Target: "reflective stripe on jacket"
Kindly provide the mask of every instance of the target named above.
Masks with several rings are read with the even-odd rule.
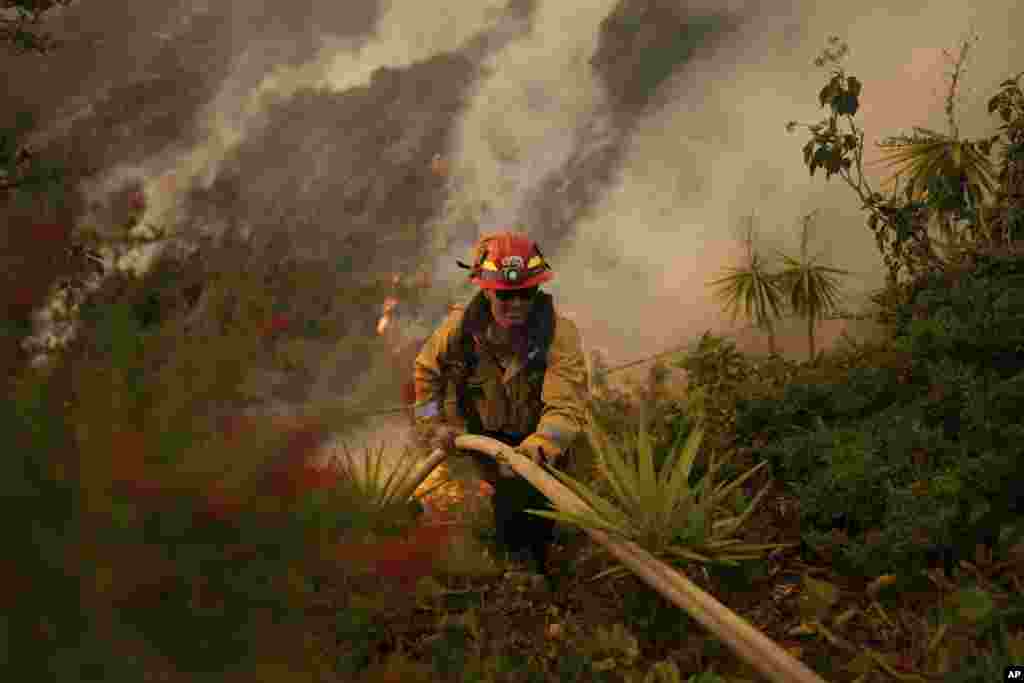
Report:
[[[556,457],[571,446],[586,425],[588,377],[579,331],[571,320],[556,315],[554,337],[548,351],[546,371],[522,371],[523,363],[513,356],[495,357],[493,349],[483,340],[477,355],[477,366],[468,379],[467,390],[478,412],[485,430],[529,435],[522,444],[539,446]],[[415,361],[414,377],[416,401],[414,411],[416,422],[421,425],[446,422],[458,424],[462,422],[446,405],[452,376],[440,360],[448,355],[458,332],[465,308],[455,306],[445,321],[425,343]]]

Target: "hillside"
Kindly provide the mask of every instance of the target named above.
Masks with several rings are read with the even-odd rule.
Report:
[[[738,683],[800,670],[800,682],[987,681],[1024,659],[1020,471],[1023,358],[1024,111],[1015,2],[955,9],[922,1],[901,14],[888,5],[627,0],[501,0],[260,3],[180,1],[131,13],[114,0],[63,3],[14,1],[0,18],[0,42],[11,48],[35,35],[14,30],[18,10],[41,9],[44,28],[64,42],[47,51],[5,54],[0,80],[0,295],[4,302],[0,431],[8,442],[0,473],[8,502],[4,605],[10,665],[31,680],[627,682]],[[538,239],[556,274],[546,288],[581,331],[592,373],[591,423],[566,469],[592,495],[598,519],[561,519],[548,585],[496,550],[491,489],[461,457],[444,462],[419,486],[402,472],[426,461],[408,444],[408,383],[417,345],[472,288],[456,265],[481,233],[516,225]],[[772,647],[752,656],[749,637],[723,638],[702,613],[607,549],[624,538],[654,558],[655,576],[705,590],[721,623],[748,623]],[[873,161],[895,157],[904,183],[884,184]],[[343,437],[356,441],[352,459],[325,468]],[[868,136],[910,125],[915,132],[877,145]],[[949,74],[934,43],[959,45]],[[985,38],[955,38],[969,18],[985,29]],[[802,111],[824,118],[816,123],[785,122]],[[962,87],[968,56],[978,88]],[[944,103],[928,99],[943,78]]]

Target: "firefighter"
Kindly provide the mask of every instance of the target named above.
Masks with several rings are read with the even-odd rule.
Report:
[[[453,306],[445,321],[424,344],[414,363],[414,415],[417,437],[423,447],[455,453],[454,437],[464,433],[488,436],[510,446],[537,463],[563,467],[585,426],[588,381],[580,335],[573,321],[556,314],[551,296],[538,288],[554,276],[536,244],[525,233],[503,232],[482,237],[476,246],[472,265],[457,263],[470,271],[469,280],[481,288],[466,306]],[[477,453],[466,453],[477,462],[482,477],[494,487],[493,501],[498,548],[547,578],[546,557],[554,530],[552,521],[526,513],[524,509],[550,507],[547,498],[509,468]],[[455,414],[447,415],[446,389],[449,382],[455,387]]]

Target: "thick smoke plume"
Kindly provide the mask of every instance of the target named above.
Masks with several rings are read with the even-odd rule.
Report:
[[[865,84],[859,121],[865,128],[871,161],[876,141],[914,126],[945,130],[943,49],[953,51],[970,28],[979,34],[958,108],[961,134],[976,137],[994,130],[983,103],[1024,60],[1014,29],[1024,24],[1024,6],[1010,0],[954,4],[942,0],[887,2],[562,0],[453,0],[439,4],[420,1],[165,3],[146,11],[111,0],[90,0],[63,12],[56,23],[68,47],[42,64],[18,58],[4,78],[9,102],[38,112],[46,125],[39,139],[82,163],[83,220],[104,221],[114,213],[113,195],[135,182],[147,195],[147,220],[200,229],[243,223],[255,232],[292,231],[309,257],[336,260],[355,253],[354,275],[424,269],[435,275],[437,306],[418,324],[429,331],[447,297],[468,295],[455,264],[480,232],[513,225],[537,236],[554,265],[556,304],[575,317],[590,348],[602,348],[612,361],[627,361],[685,343],[705,330],[735,330],[705,284],[741,257],[737,226],[754,214],[763,248],[795,251],[799,216],[819,209],[815,248],[835,265],[857,273],[846,281],[850,310],[883,282],[881,261],[854,194],[837,179],[809,178],[801,158],[802,136],[785,134],[786,120],[817,121],[825,115],[815,100],[827,74],[811,65],[830,33],[838,34],[852,47],[845,66]],[[652,95],[639,103],[625,96],[640,75],[607,66],[615,45],[654,44],[676,34],[688,36],[688,52]],[[805,353],[802,325],[782,328],[779,347],[791,356]],[[823,325],[823,347],[835,339],[843,324]],[[429,168],[439,154],[450,172],[439,178]],[[748,331],[740,337],[750,349],[764,342]],[[869,169],[877,188],[882,170]]]

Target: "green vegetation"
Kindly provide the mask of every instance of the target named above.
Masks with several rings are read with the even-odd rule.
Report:
[[[597,425],[591,428],[587,436],[597,456],[599,471],[614,493],[611,500],[601,496],[576,479],[564,473],[556,472],[557,477],[592,508],[592,513],[581,515],[559,512],[534,511],[538,515],[585,528],[597,529],[619,538],[633,541],[655,556],[670,561],[734,564],[741,560],[758,559],[768,551],[780,549],[780,545],[743,543],[735,537],[763,496],[765,489],[737,509],[733,502],[742,491],[739,487],[765,464],[755,466],[734,481],[718,481],[718,465],[714,462],[698,481],[691,483],[691,473],[704,434],[699,424],[687,433],[680,431],[673,448],[660,465],[656,468],[651,437],[646,430],[640,430],[635,439],[628,439],[626,449],[616,447]],[[621,575],[627,571],[624,567],[616,567],[595,577]],[[685,446],[678,450],[685,435]]]
[[[929,549],[953,549],[958,557],[970,556],[982,530],[991,544],[997,537],[1016,494],[1012,484],[1020,456],[1015,437],[1020,430],[1021,380],[1024,369],[1020,338],[1024,312],[1020,307],[1022,263],[1020,257],[985,256],[966,272],[935,275],[921,281],[907,304],[895,313],[898,319],[890,349],[876,351],[877,363],[865,359],[850,369],[834,369],[827,381],[791,382],[782,393],[756,399],[741,399],[737,405],[737,432],[745,445],[758,437],[769,442],[760,450],[780,479],[790,484],[799,498],[805,538],[814,545],[824,544],[833,527],[842,527],[851,537],[838,553],[856,571],[877,575],[899,565],[912,570],[921,566]],[[872,530],[882,530],[881,541],[868,543],[865,536]],[[928,538],[929,543],[913,542],[913,538]]]

